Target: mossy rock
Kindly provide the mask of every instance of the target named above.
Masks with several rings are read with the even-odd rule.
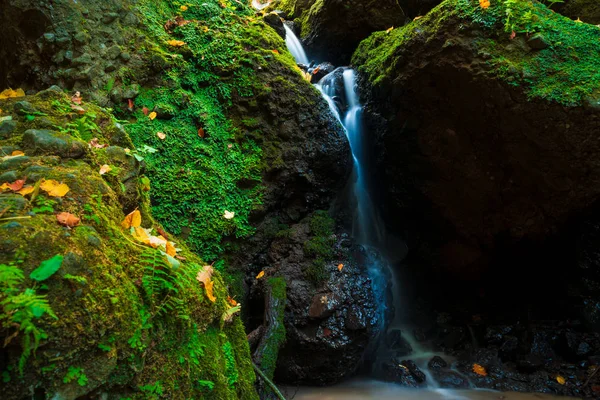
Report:
[[[0,221],[0,263],[3,272],[12,267],[24,275],[12,283],[6,279],[0,282],[0,299],[4,311],[0,318],[2,336],[12,338],[2,351],[3,399],[18,399],[35,394],[59,399],[73,399],[90,394],[107,394],[109,398],[162,398],[258,399],[253,384],[255,378],[243,327],[238,317],[231,323],[223,321],[223,313],[228,309],[226,288],[218,273],[214,275],[216,302],[209,301],[195,274],[204,263],[182,243],[177,243],[179,262],[169,261],[163,253],[139,242],[121,224],[128,212],[137,207],[142,211],[142,227],[160,229],[151,214],[140,163],[120,146],[101,148],[85,145],[84,154],[75,159],[64,155],[56,156],[54,148],[37,147],[35,153],[25,146],[32,131],[51,124],[64,141],[80,141],[87,133],[80,121],[85,118],[87,129],[93,129],[96,144],[101,147],[115,141],[128,144],[128,151],[134,154],[135,148],[109,112],[84,101],[84,115],[72,111],[69,97],[55,89],[26,98],[43,115],[33,119],[13,113],[17,99],[0,100],[1,116],[11,115],[17,126],[9,139],[0,142],[3,147],[25,152],[25,156],[3,156],[0,174],[6,174],[8,168],[35,191],[23,196],[5,188],[0,195],[2,210]],[[41,283],[29,276],[42,262],[62,255],[59,270]],[[65,183],[69,189],[65,196],[57,197],[39,188],[42,179]],[[36,303],[24,303],[16,309],[20,314],[6,313],[8,305],[17,304],[15,295],[40,295]],[[59,224],[55,215],[60,212],[69,212],[82,220],[72,228]],[[27,321],[32,324],[28,334],[19,329],[24,320],[14,316],[32,312]],[[127,206],[120,201],[129,183],[135,192],[126,194]],[[101,176],[100,167],[107,164],[113,169]]]

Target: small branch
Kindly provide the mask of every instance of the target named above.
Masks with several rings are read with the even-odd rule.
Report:
[[[32,217],[30,216],[19,216],[17,217],[13,217],[1,218],[0,221],[14,220],[21,219],[29,219]]]
[[[255,370],[259,375],[271,388],[275,393],[280,400],[286,400],[282,393],[279,390],[276,386],[263,372],[253,361],[252,364]]]

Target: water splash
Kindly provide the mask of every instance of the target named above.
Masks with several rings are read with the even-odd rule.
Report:
[[[300,41],[296,35],[293,31],[288,25],[289,24],[284,23],[284,26],[286,34],[286,45],[288,49],[298,64],[308,65],[309,61],[307,56]]]

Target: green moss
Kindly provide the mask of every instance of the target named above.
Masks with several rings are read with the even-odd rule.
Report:
[[[327,278],[326,269],[326,263],[332,260],[334,255],[333,250],[333,245],[335,244],[334,233],[335,222],[326,211],[317,211],[310,217],[309,224],[311,232],[311,238],[304,243],[304,251],[306,255],[314,259],[309,267],[305,270],[305,274],[308,279],[316,285],[320,284]]]
[[[268,279],[267,283],[270,289],[276,308],[273,312],[277,315],[278,318],[274,326],[267,339],[263,353],[260,368],[269,379],[273,379],[279,350],[285,341],[286,333],[284,322],[284,317],[286,302],[286,282],[281,276]]]
[[[567,105],[580,104],[586,100],[600,95],[600,71],[597,67],[600,63],[600,29],[592,25],[576,22],[551,11],[543,5],[534,0],[506,0],[495,2],[487,9],[481,8],[477,0],[446,0],[424,17],[410,23],[404,27],[390,32],[378,32],[362,42],[353,57],[353,61],[375,86],[390,84],[393,79],[396,67],[403,57],[416,57],[404,53],[412,45],[424,47],[423,43],[439,40],[445,40],[444,35],[457,29],[457,35],[468,36],[470,31],[474,32],[475,37],[472,41],[475,53],[491,55],[487,61],[489,72],[513,85],[522,85],[531,98],[540,98]],[[547,48],[535,51],[529,51],[517,46],[510,46],[510,34],[513,30],[521,39],[540,34],[548,44]],[[445,45],[452,45],[451,39]]]

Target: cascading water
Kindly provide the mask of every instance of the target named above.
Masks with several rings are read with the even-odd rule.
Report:
[[[308,58],[300,41],[288,24],[284,23],[284,26],[286,34],[286,45],[288,49],[295,59],[298,64],[302,64],[306,65],[310,64]]]

